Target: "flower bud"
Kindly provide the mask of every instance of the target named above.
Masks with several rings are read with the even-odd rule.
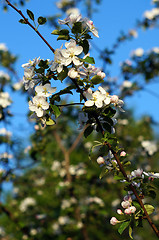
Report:
[[[123,150],[120,154],[121,158],[122,157],[126,156],[126,152],[124,151]]]
[[[124,214],[123,213],[121,209],[117,209],[117,213],[120,215]]]
[[[116,95],[112,95],[111,98],[111,103],[113,103],[117,104],[119,100],[119,97]]]
[[[130,202],[128,201],[123,201],[121,204],[122,207],[124,208],[128,208],[130,206]]]
[[[119,221],[114,217],[113,216],[110,220],[110,224],[113,225],[115,225],[120,222],[121,221]]]
[[[97,163],[100,164],[104,164],[105,161],[103,157],[99,156],[97,159]]]

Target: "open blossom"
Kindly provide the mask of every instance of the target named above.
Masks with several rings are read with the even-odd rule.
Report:
[[[143,172],[143,174],[151,178],[159,178],[159,173],[145,172]]]
[[[72,39],[71,38],[70,42],[66,42],[65,45],[66,49],[62,49],[61,52],[62,55],[65,59],[65,64],[63,65],[67,66],[73,62],[76,66],[82,65],[81,64],[81,62],[77,56],[78,55],[80,55],[82,53],[83,49],[83,47],[82,46],[78,46],[76,45],[76,41]]]
[[[110,224],[113,225],[117,225],[115,224],[120,223],[120,221],[119,221],[114,217],[113,216],[110,220]]]
[[[0,51],[8,51],[8,49],[5,44],[6,43],[0,43]]]
[[[29,62],[24,64],[22,64],[22,66],[24,69],[29,68],[35,68],[36,65],[39,64],[40,60],[40,56],[39,58],[36,58],[32,60],[29,60]]]
[[[33,88],[35,85],[34,77],[35,77],[34,69],[32,67],[31,69],[27,68],[24,70],[23,82],[25,86],[25,89],[28,90],[29,88]]]
[[[51,68],[50,66],[51,71],[57,71],[59,73],[63,70],[63,66],[65,63],[65,59],[62,55],[61,52],[63,44],[60,49],[56,49],[54,53],[54,61],[51,61]]]
[[[143,171],[143,169],[138,169],[133,171],[132,170],[131,175],[133,177],[142,177]]]
[[[0,71],[0,80],[2,78],[6,80],[7,81],[11,80],[10,79],[10,76],[6,73],[4,71]]]
[[[47,102],[45,97],[40,96],[36,96],[31,100],[33,101],[29,101],[29,109],[34,112],[36,113],[37,117],[42,117],[44,114],[44,110],[47,110],[49,107],[49,103]]]
[[[36,91],[38,96],[48,97],[52,95],[56,90],[56,87],[51,87],[51,86],[48,82],[47,84],[38,86],[35,87],[35,91]]]
[[[9,107],[7,106],[11,105],[11,100],[8,92],[0,92],[0,106],[2,106],[4,108]]]
[[[68,73],[68,75],[69,77],[74,79],[78,77],[80,77],[78,70],[74,69],[76,68],[71,68]]]
[[[134,58],[134,56],[138,57],[142,57],[144,53],[144,50],[142,48],[138,48],[131,53],[131,54]]]
[[[148,11],[145,11],[144,16],[146,18],[150,20],[154,19],[155,17],[159,16],[159,8],[154,8]]]
[[[84,94],[88,100],[85,102],[85,106],[90,107],[94,105],[98,108],[100,108],[106,105],[109,105],[110,103],[110,97],[108,93],[101,87],[99,87],[99,92],[98,90],[93,93],[91,89],[90,88],[85,91]]]
[[[69,16],[63,20],[58,19],[60,20],[58,20],[59,24],[63,25],[64,23],[64,25],[67,24],[72,25],[76,22],[82,21],[82,18],[80,14],[76,13],[73,13],[69,14]]]
[[[85,18],[84,20],[84,24],[85,24],[89,31],[91,31],[94,36],[99,38],[98,32],[93,23],[94,22],[89,19]]]
[[[29,206],[34,206],[36,203],[35,199],[31,197],[28,197],[23,200],[21,202],[19,207],[20,211],[25,212]]]
[[[156,142],[147,140],[143,141],[141,143],[142,147],[146,150],[144,151],[147,151],[150,156],[154,154],[156,151],[157,153],[158,148]]]

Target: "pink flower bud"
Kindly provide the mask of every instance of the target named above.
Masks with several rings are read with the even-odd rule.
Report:
[[[124,208],[128,208],[130,206],[130,202],[128,201],[123,201],[121,204],[122,207]]]
[[[105,161],[103,157],[102,158],[101,156],[97,158],[97,163],[100,164],[104,164]]]
[[[124,214],[123,213],[121,209],[117,209],[117,213],[120,215]]]
[[[125,209],[124,213],[126,214],[130,214],[135,213],[136,209],[134,206],[132,206],[130,207],[126,209]]]
[[[127,214],[131,214],[131,212],[130,208],[128,208],[124,210],[124,213]]]
[[[93,25],[93,21],[91,20],[90,20],[87,22],[91,25]]]
[[[131,206],[130,209],[131,213],[135,213],[136,209],[134,206]]]
[[[124,157],[125,155],[126,157],[126,152],[124,151],[123,150],[120,154],[120,156]]]
[[[119,221],[114,217],[113,216],[110,220],[110,224],[113,225],[115,225],[120,222],[121,221]]]
[[[119,97],[116,95],[112,95],[111,98],[111,103],[113,103],[117,104],[119,100]]]
[[[104,79],[106,75],[105,74],[105,73],[100,71],[96,74],[99,76],[103,79]]]

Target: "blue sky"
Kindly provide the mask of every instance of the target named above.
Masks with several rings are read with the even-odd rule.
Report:
[[[125,33],[130,29],[134,28],[137,19],[141,19],[145,10],[153,9],[153,6],[150,0],[121,0],[123,1],[115,0],[110,1],[106,0],[103,0],[101,5],[98,7],[98,11],[93,16],[94,25],[98,28],[100,39],[94,38],[95,44],[102,49],[105,47],[111,47],[122,29]],[[39,56],[45,59],[53,59],[53,55],[47,46],[42,41],[32,29],[25,25],[18,23],[20,17],[13,9],[9,9],[9,13],[5,13],[0,10],[0,27],[1,31],[0,42],[6,43],[11,52],[19,56],[16,66],[19,75],[22,79],[23,71],[21,65],[29,60]],[[159,48],[159,30],[152,29],[146,31],[140,30],[138,38],[125,43],[118,49],[114,59],[114,64],[110,67],[113,76],[119,75],[119,63],[126,59],[130,56],[130,52],[134,49],[141,47],[145,50],[158,46]],[[144,114],[149,114],[153,117],[155,121],[159,122],[159,113],[156,109],[159,104],[159,99],[144,91],[136,93],[134,97],[127,99],[127,104],[135,109],[136,116],[139,117]],[[55,1],[50,0],[40,1],[30,0],[22,10],[25,14],[27,8],[34,12],[35,17],[51,15],[55,14],[58,11],[55,5]],[[23,115],[28,111],[28,105],[22,97],[14,96],[15,102],[13,106],[13,113],[19,113],[20,120],[15,121],[17,128],[20,123],[23,128],[24,119]],[[56,36],[51,35],[51,33],[54,29],[47,26],[41,26],[39,30],[53,47],[54,48],[61,47],[61,42],[56,42]],[[159,84],[153,84],[146,87],[158,94]],[[97,59],[96,64],[99,68],[101,63],[100,59]],[[96,57],[97,53],[93,50],[92,54]],[[85,13],[85,8],[82,8],[83,17]],[[29,132],[29,127],[26,122],[25,125]]]

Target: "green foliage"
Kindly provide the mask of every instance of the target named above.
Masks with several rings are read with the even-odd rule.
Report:
[[[33,12],[27,9],[27,15],[28,15],[30,19],[34,21],[34,16]]]
[[[47,19],[44,17],[40,16],[39,18],[38,16],[38,24],[40,25],[44,25],[46,23]]]

